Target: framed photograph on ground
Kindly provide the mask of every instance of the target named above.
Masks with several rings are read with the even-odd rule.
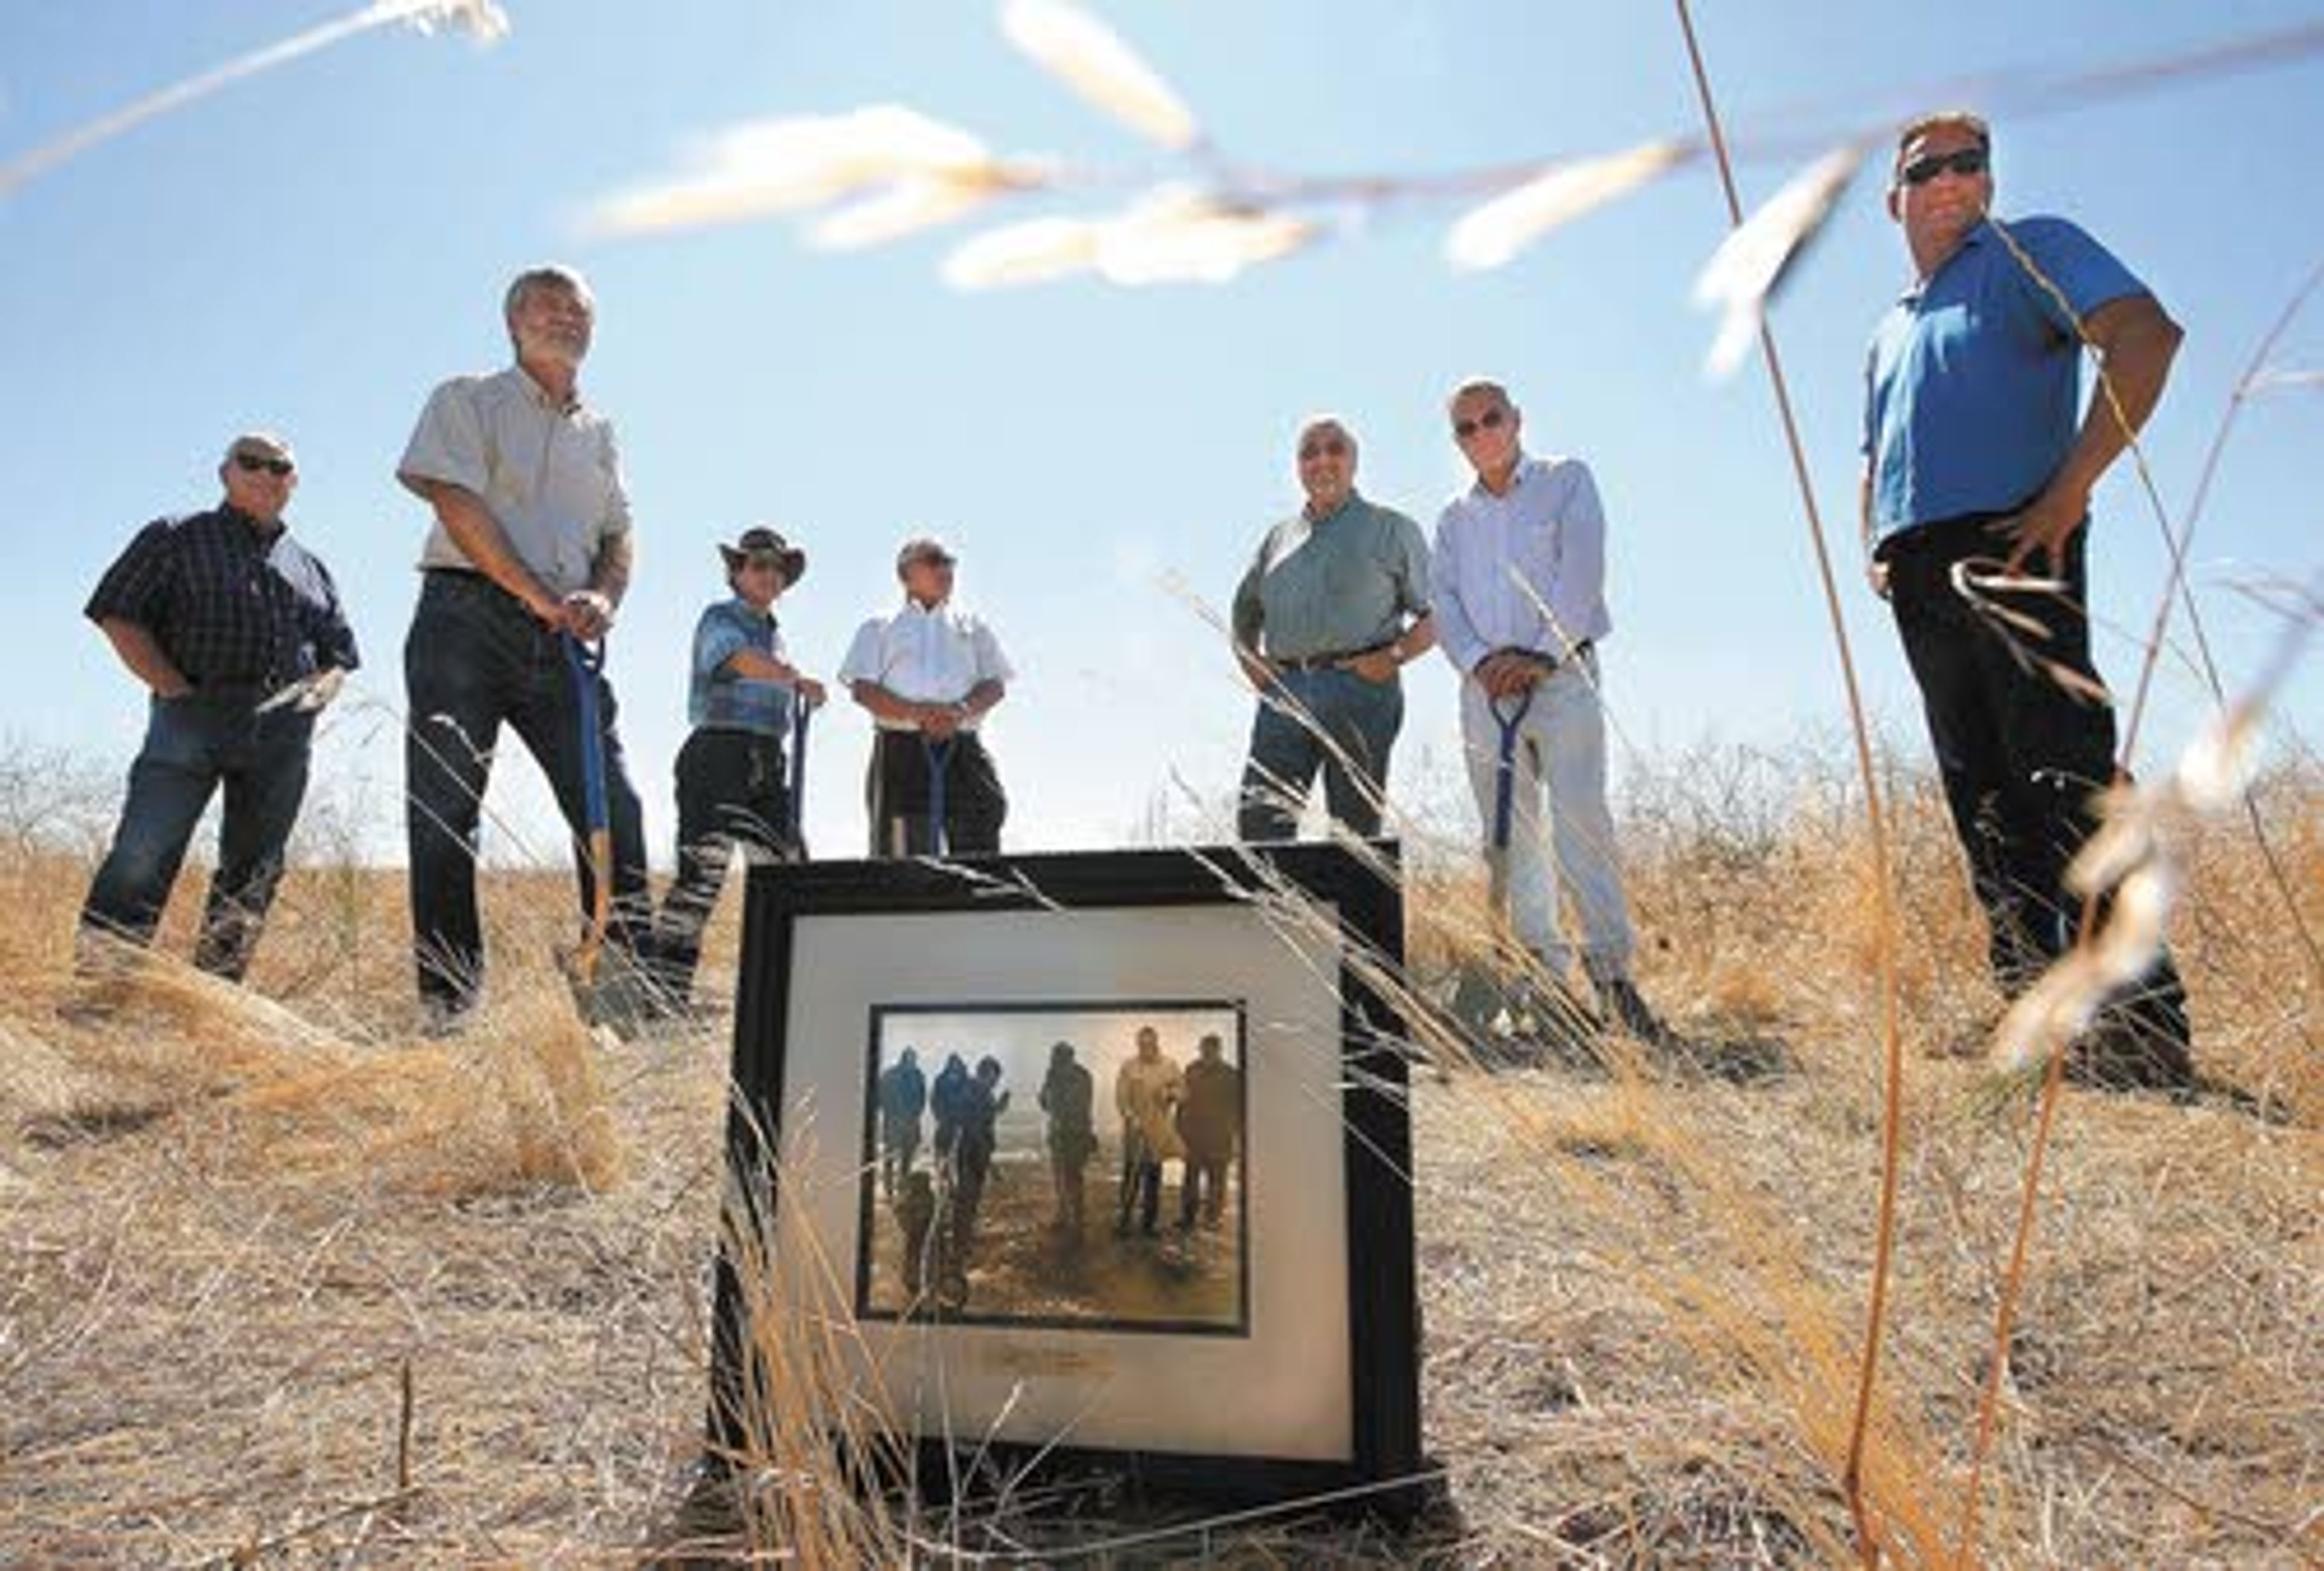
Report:
[[[1381,1490],[1388,1511],[1420,1467],[1409,1128],[1401,1022],[1362,978],[1402,965],[1402,905],[1392,846],[1370,856],[1314,845],[920,862],[803,864],[754,868],[749,885],[734,1049],[733,1174],[767,1251],[747,1285],[731,1248],[721,1263],[715,1375],[724,1437],[752,1372],[748,1306],[774,1304],[801,1322],[846,1326],[838,1374],[850,1404],[926,1448],[968,1447],[1041,1469],[1111,1469],[1163,1490],[1250,1502]]]
[[[866,1057],[871,1074],[860,1168],[854,1314],[866,1321],[940,1314],[950,1323],[1241,1335],[1249,1332],[1248,1239],[1239,1170],[1244,1123],[1242,1013],[1238,1001],[874,1005]]]

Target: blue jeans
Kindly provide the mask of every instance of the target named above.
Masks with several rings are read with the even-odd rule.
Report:
[[[421,999],[460,1010],[473,1005],[482,984],[484,954],[476,899],[476,865],[482,804],[501,727],[509,725],[542,769],[572,834],[582,912],[590,912],[595,885],[588,857],[583,750],[576,688],[560,640],[509,596],[478,574],[429,571],[405,647],[407,825],[416,970]],[[641,965],[651,916],[640,801],[627,776],[610,685],[595,679],[613,873],[608,943]]]
[[[195,830],[214,793],[224,788],[218,855],[195,952],[196,966],[235,981],[244,976],[281,877],[284,850],[308,781],[313,716],[282,710],[258,716],[255,688],[216,688],[177,698],[151,700],[148,731],[130,773],[128,792],[112,846],[97,873],[79,918],[82,928],[141,944],[150,943]]]
[[[1254,719],[1238,816],[1238,836],[1246,842],[1287,840],[1296,836],[1299,810],[1320,770],[1329,814],[1354,835],[1367,838],[1379,834],[1385,783],[1404,708],[1399,680],[1374,683],[1350,670],[1286,670],[1262,698]]]

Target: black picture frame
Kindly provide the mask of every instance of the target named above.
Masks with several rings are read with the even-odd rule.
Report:
[[[1258,1213],[1247,1238],[1246,1345],[1220,1350],[1215,1334],[1167,1327],[1132,1338],[1056,1325],[996,1327],[966,1317],[915,1323],[914,1345],[964,1361],[1012,1345],[978,1338],[1050,1337],[1065,1350],[1102,1345],[1107,1373],[1082,1394],[1081,1419],[1050,1432],[1008,1434],[950,1410],[945,1433],[916,1432],[922,1480],[958,1477],[948,1444],[1023,1477],[1103,1474],[1142,1494],[1236,1505],[1312,1501],[1397,1519],[1421,1508],[1423,1479],[1406,1040],[1398,1012],[1365,978],[1399,973],[1404,959],[1401,881],[1392,841],[1357,851],[1324,844],[1027,855],[948,864],[927,861],[830,862],[756,866],[748,882],[733,1057],[734,1103],[729,1127],[730,1200],[765,1237],[781,1239],[785,1200],[770,1152],[782,1152],[804,1218],[818,1187],[802,1182],[787,1117],[804,1141],[818,1118],[835,1132],[819,1160],[861,1165],[870,1080],[859,1030],[799,1028],[812,1041],[791,1041],[794,1022],[873,1020],[863,1003],[1102,1008],[1259,1003],[1233,986],[1143,986],[1139,953],[1125,952],[1118,990],[1087,963],[1112,933],[1173,935],[1194,956],[1231,949],[1236,975],[1263,975],[1264,998],[1299,996],[1309,1021],[1336,1004],[1336,1049],[1320,1064],[1260,1040],[1250,1047],[1252,1114],[1265,1128],[1296,1131],[1284,1151],[1322,1159],[1272,1171],[1267,1149],[1246,1156],[1245,1189]],[[1279,1358],[1274,1348],[1325,1346],[1335,1362],[1280,1399],[1279,1427],[1192,1423],[1182,1440],[1169,1418],[1105,1410],[1113,1391],[1147,1390],[1201,1357]],[[1033,956],[982,999],[959,997],[971,961],[928,993],[832,977],[831,956],[880,938],[905,976],[933,956],[987,946]],[[748,1301],[731,1248],[722,1246],[716,1270],[711,1429],[712,1454],[731,1455],[741,1440],[735,1405],[745,1381]],[[1344,1295],[1344,1315],[1280,1287],[1296,1252],[1314,1252]],[[1336,1179],[1340,1230],[1271,1225],[1272,1196],[1328,1197]],[[837,1234],[860,1215],[861,1169],[825,1231]],[[1268,945],[1250,942],[1254,922],[1278,938],[1281,977],[1265,972]],[[1081,1360],[1066,1355],[1043,1372],[1069,1390]]]

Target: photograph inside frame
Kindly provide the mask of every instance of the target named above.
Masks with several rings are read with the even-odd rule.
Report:
[[[1232,1001],[873,1006],[869,1034],[855,1308],[860,1317],[1177,1334],[1249,1334],[1243,1009]]]

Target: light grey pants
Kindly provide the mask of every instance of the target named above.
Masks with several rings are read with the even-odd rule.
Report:
[[[1593,982],[1627,976],[1634,939],[1616,851],[1608,798],[1604,716],[1599,696],[1597,658],[1594,649],[1568,662],[1537,685],[1514,738],[1510,845],[1500,854],[1492,848],[1501,730],[1480,683],[1466,679],[1462,687],[1462,729],[1469,776],[1482,820],[1489,870],[1496,855],[1506,855],[1512,927],[1518,941],[1539,955],[1554,975],[1564,975],[1576,956]],[[1561,896],[1568,921],[1558,921]]]

